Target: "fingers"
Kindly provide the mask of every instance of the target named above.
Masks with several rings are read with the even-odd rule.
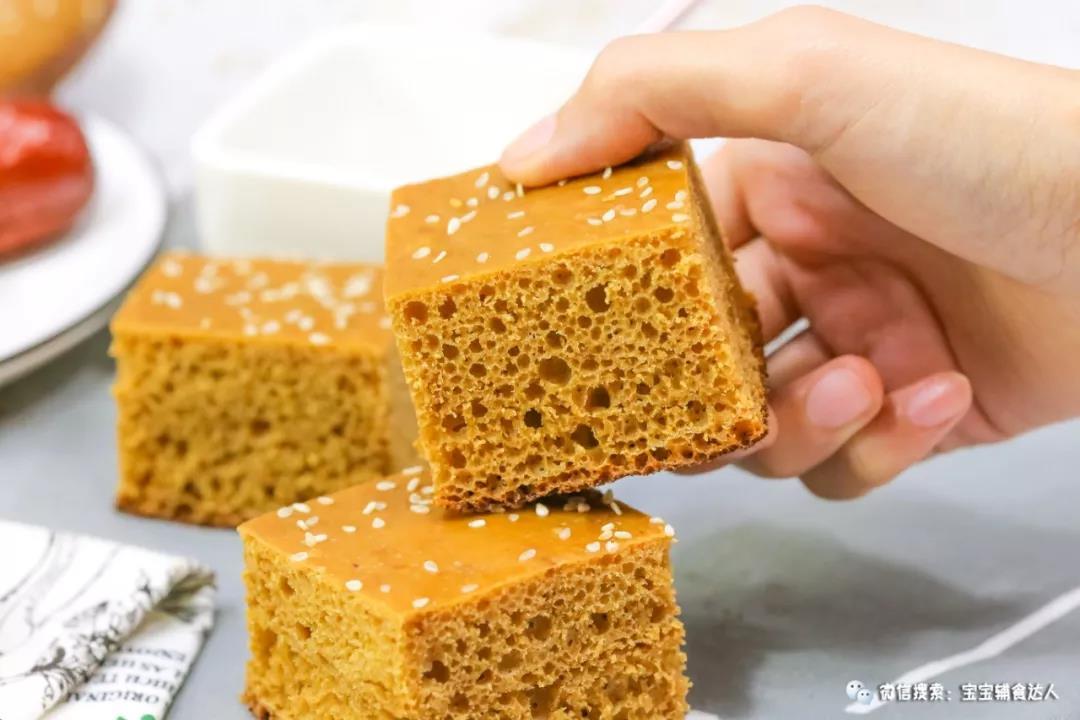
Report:
[[[778,442],[756,452],[739,463],[747,470],[766,477],[789,477],[799,475],[829,458],[875,417],[882,405],[884,392],[881,380],[873,366],[866,359],[854,356],[843,356],[830,361],[772,393],[771,404],[779,434]]]
[[[541,121],[507,148],[499,163],[509,177],[527,184],[542,184],[628,160],[662,137],[753,137],[778,140],[811,149],[832,143],[888,93],[897,94],[916,80],[894,70],[889,83],[882,81],[882,73],[901,63],[912,44],[941,45],[820,8],[793,8],[746,26],[725,31],[664,33],[621,38],[608,45],[597,58],[578,91],[556,114]]]
[[[848,499],[858,497],[890,480],[910,466],[926,457],[969,410],[972,402],[971,386],[966,377],[956,372],[943,372],[923,379],[890,393],[878,415],[834,453],[801,474],[804,484],[815,494],[826,499]]]

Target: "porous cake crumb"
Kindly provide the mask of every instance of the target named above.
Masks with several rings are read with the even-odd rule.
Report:
[[[275,720],[405,718],[441,720],[562,718],[570,719],[681,720],[686,713],[683,641],[668,557],[673,531],[664,522],[592,494],[549,501],[514,515],[460,516],[432,507],[430,478],[415,468],[379,482],[368,482],[316,502],[286,506],[242,525],[251,652],[244,698],[257,717]]]
[[[233,526],[268,509],[324,494],[414,463],[415,424],[381,298],[381,269],[363,264],[321,264],[260,260],[223,260],[173,253],[160,260],[137,284],[112,322],[117,373],[114,394],[117,402],[120,477],[116,504],[130,512],[203,524]]]
[[[409,211],[395,214],[388,220],[386,299],[419,423],[421,448],[433,468],[437,503],[466,511],[512,506],[555,492],[573,492],[623,476],[699,463],[757,441],[766,431],[764,364],[759,327],[752,302],[740,286],[687,145],[676,145],[607,171],[531,191],[509,184],[495,166],[396,190],[392,203]]]

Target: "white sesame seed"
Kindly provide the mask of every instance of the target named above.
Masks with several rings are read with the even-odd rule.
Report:
[[[343,525],[342,528],[343,532],[351,534],[356,532],[356,527],[352,525]]]
[[[665,524],[665,521],[661,517],[657,516],[652,516],[649,521],[652,524]]]
[[[609,553],[613,553],[617,551],[619,547],[618,543],[614,541],[609,541],[604,544],[605,551]]]
[[[481,528],[486,525],[486,521],[482,518],[478,518],[468,522],[468,527],[473,528]]]
[[[447,234],[452,235],[459,230],[461,226],[461,222],[459,218],[453,217],[448,221],[447,228]]]
[[[623,216],[629,217],[633,216],[637,214],[637,208],[630,207],[632,208],[621,208],[618,213]]]
[[[599,542],[596,541],[588,543],[585,547],[586,551],[590,553],[595,553],[599,551],[601,546]]]
[[[489,253],[485,252],[480,252],[476,258],[476,262],[481,264],[486,263],[489,258]]]
[[[434,493],[434,485],[428,485],[421,488],[421,492],[425,495],[430,495]]]
[[[413,600],[412,602],[412,606],[417,609],[421,609],[429,604],[429,598],[425,597],[421,597]]]
[[[396,482],[392,480],[382,480],[377,482],[375,486],[377,490],[382,491],[389,491],[395,489],[397,486]]]
[[[274,334],[279,331],[281,326],[279,322],[275,320],[271,320],[264,323],[261,328],[261,332],[264,334]]]
[[[683,162],[676,160],[670,160],[666,162],[667,167],[673,170],[678,170],[683,168]]]
[[[417,260],[425,258],[431,254],[431,248],[427,246],[421,246],[415,250],[412,254],[412,258]]]
[[[505,191],[502,196],[503,201],[509,201],[515,198],[515,194],[513,191]]]
[[[474,208],[478,206],[478,199],[475,197],[471,197],[467,199],[465,204],[469,207]],[[463,217],[462,220],[466,221]]]
[[[309,547],[313,547],[319,543],[324,542],[327,538],[327,534],[314,534],[306,531],[305,535],[304,544]]]
[[[538,502],[535,507],[535,511],[537,515],[542,518],[548,516],[550,511],[548,507],[542,503]]]
[[[411,208],[407,205],[403,204],[398,204],[394,209],[392,213],[392,217],[397,218],[403,217],[409,213]]]
[[[517,522],[520,516],[516,513],[511,513],[507,516],[509,522]]]
[[[379,591],[383,593],[389,593],[391,590],[391,586],[388,584],[383,584],[379,586]]]
[[[601,187],[593,185],[583,187],[583,192],[587,195],[596,195],[602,192],[602,188]]]
[[[683,208],[683,203],[680,201],[673,201],[666,204],[665,207],[670,210],[677,210]]]
[[[367,515],[371,514],[375,510],[377,506],[377,502],[373,500],[368,502],[362,511],[362,514]]]
[[[579,514],[586,513],[590,512],[591,508],[590,504],[584,501],[580,501],[577,506],[577,511]]]
[[[308,530],[308,526],[306,522],[303,520],[297,520],[296,524],[298,528],[305,531]]]
[[[602,541],[606,541],[612,539],[613,534],[613,530],[607,529],[609,530],[603,530],[597,538]]]
[[[302,562],[308,559],[309,555],[307,552],[298,552],[290,556],[290,560],[293,562]]]
[[[469,222],[476,217],[477,213],[476,210],[472,210],[461,216],[460,220],[463,223]]]
[[[612,168],[609,166],[604,169],[602,174],[602,178],[606,180],[610,178],[612,174]]]
[[[306,524],[309,528],[315,526],[319,521],[319,516],[311,516],[307,519]]]
[[[527,247],[520,250],[515,253],[515,259],[520,261],[528,257],[531,252],[530,248]]]
[[[432,261],[432,264],[436,264],[440,262],[447,256],[447,252],[445,250],[441,250]]]
[[[298,326],[301,330],[306,332],[311,330],[314,326],[314,319],[309,316],[305,316],[300,318],[298,322]]]
[[[488,184],[490,177],[490,173],[486,171],[476,178],[475,187],[479,188],[483,188]]]
[[[427,514],[430,512],[430,508],[426,505],[414,504],[410,506],[410,510],[415,513],[420,514]]]
[[[428,560],[423,563],[423,568],[426,572],[434,574],[439,572],[439,567],[434,561]]]
[[[664,534],[668,537],[675,537],[675,531],[673,527],[669,524],[665,524],[664,529]]]
[[[557,537],[561,540],[566,540],[570,538],[572,533],[571,529],[568,527],[564,527],[559,529],[556,533]]]
[[[479,588],[479,585],[474,583],[468,583],[470,584],[463,585],[460,590],[462,594],[466,594],[471,593],[475,591]]]
[[[277,514],[278,517],[283,519],[288,517],[292,514],[293,510],[290,506],[286,506],[278,509]]]
[[[523,186],[520,182],[515,184],[515,189],[516,195],[520,198],[524,196]]]
[[[636,182],[636,186],[640,188],[645,186],[649,184],[649,178],[646,176],[640,176]]]
[[[317,332],[311,333],[308,337],[309,341],[314,345],[324,345],[330,343],[330,337],[322,333]]]
[[[675,200],[681,202],[685,201],[688,197],[688,193],[684,190],[678,190],[675,195]]]
[[[534,231],[534,226],[526,226],[517,232],[518,237],[522,237],[526,236],[530,234]]]
[[[518,558],[518,562],[526,562],[536,557],[537,552],[534,548],[530,548],[521,553]]]
[[[507,214],[507,219],[516,219],[524,216],[526,211],[521,210],[517,210]]]
[[[621,516],[622,514],[621,506],[616,502],[612,501],[609,505],[611,510],[618,516]]]
[[[492,200],[494,200],[498,198],[500,194],[500,190],[499,187],[493,185],[488,187],[487,192],[487,197]]]
[[[588,224],[596,226],[602,225],[604,223],[599,218],[589,217],[587,220]]]
[[[550,243],[542,242],[538,246],[541,251],[545,253],[551,253],[554,249],[554,245]]]
[[[613,194],[616,197],[620,197],[628,195],[632,193],[633,189],[630,187],[626,187],[615,191]]]
[[[652,186],[648,186],[643,190],[639,193],[639,197],[644,199],[650,196],[653,192]]]
[[[656,198],[645,201],[641,208],[641,212],[646,213],[650,212],[656,207],[657,203]]]
[[[615,218],[616,213],[614,209],[609,209],[601,216],[602,222],[609,222]]]
[[[438,214],[430,214],[425,218],[425,222],[429,224],[434,224],[439,222],[441,218]]]
[[[451,274],[441,278],[441,282],[445,283],[449,283],[458,280],[460,276],[456,274]]]
[[[305,503],[301,502],[296,502],[298,503],[293,503],[292,508],[297,511],[305,514],[310,513],[310,506]]]
[[[410,475],[415,475],[421,473],[423,469],[423,467],[419,465],[411,466],[405,468],[400,471],[401,474]]]
[[[624,530],[614,531],[614,537],[617,539],[627,540],[632,538],[632,534],[629,532]]]
[[[407,492],[412,493],[416,490],[422,480],[418,477],[414,477],[409,480],[406,486]]]
[[[333,498],[328,496],[320,496],[316,498],[316,502],[323,505],[331,505],[335,502]]]
[[[689,215],[681,213],[676,213],[671,216],[672,221],[678,223],[685,222],[689,220]]]
[[[615,523],[609,522],[601,526],[601,532],[613,532],[615,527]]]
[[[386,524],[384,519],[380,517],[375,517],[372,521],[371,525],[373,529],[382,529]]]
[[[350,579],[345,584],[346,589],[353,592],[361,590],[363,588],[363,584],[360,580],[356,579]]]

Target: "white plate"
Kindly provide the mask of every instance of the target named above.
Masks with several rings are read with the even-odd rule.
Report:
[[[204,248],[219,255],[298,255],[318,258],[381,261],[390,191],[398,185],[453,173],[494,161],[507,142],[543,115],[553,111],[576,89],[592,57],[570,48],[459,30],[365,24],[345,27],[320,36],[285,57],[208,119],[193,141],[198,229]]]
[[[155,254],[161,242],[166,216],[166,200],[161,180],[147,158],[121,130],[99,117],[83,118],[82,123],[96,169],[96,184],[93,196],[78,225],[58,241],[16,259],[0,263],[0,384],[11,380],[54,357],[104,325],[109,318],[108,306],[137,278]]]

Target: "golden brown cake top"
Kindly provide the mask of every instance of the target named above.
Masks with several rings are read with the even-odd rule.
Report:
[[[688,175],[691,156],[687,145],[677,144],[618,167],[540,188],[524,189],[509,182],[494,165],[450,177],[401,187],[393,192],[387,230],[387,297],[498,270],[579,247],[639,235],[656,233],[690,221]]]
[[[283,554],[285,562],[302,563],[328,573],[332,582],[403,614],[440,608],[543,573],[557,566],[600,558],[632,545],[671,538],[675,532],[659,518],[652,518],[596,493],[539,503],[515,512],[474,515],[455,515],[431,505],[432,485],[427,472],[416,466],[382,480],[364,483],[329,496],[284,507],[239,526],[241,535],[256,537]]]
[[[371,346],[381,348],[391,342],[390,325],[383,306],[380,267],[358,263],[318,263],[273,260],[219,259],[175,252],[164,255],[142,276],[112,321],[113,332],[164,331],[215,337],[236,337],[318,345]]]

